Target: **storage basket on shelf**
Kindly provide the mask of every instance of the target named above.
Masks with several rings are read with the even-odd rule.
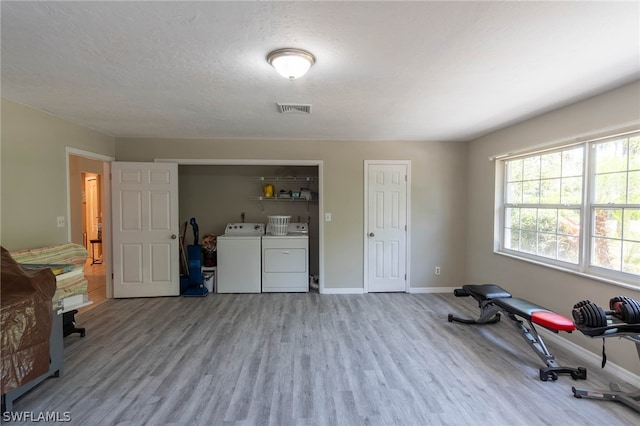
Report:
[[[288,230],[288,226],[290,221],[291,216],[283,216],[279,215],[277,216],[268,216],[268,224],[269,232],[273,235],[286,235]]]

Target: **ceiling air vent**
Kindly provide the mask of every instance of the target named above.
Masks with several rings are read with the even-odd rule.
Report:
[[[278,109],[280,113],[286,114],[290,113],[294,113],[311,114],[311,104],[301,104],[281,103],[277,103]]]

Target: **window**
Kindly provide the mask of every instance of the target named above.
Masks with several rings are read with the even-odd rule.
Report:
[[[590,203],[591,227],[591,242],[590,265],[640,276],[640,133],[630,137],[620,138],[592,144],[593,158],[593,179],[594,194]]]
[[[507,157],[500,162],[503,166],[500,251],[545,263],[640,286],[640,131],[624,135],[515,157]]]

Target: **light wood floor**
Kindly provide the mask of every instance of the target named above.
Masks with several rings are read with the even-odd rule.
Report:
[[[85,265],[84,272],[88,282],[87,289],[89,300],[93,302],[92,304],[80,309],[80,312],[85,312],[94,308],[106,300],[106,288],[105,263],[96,263],[92,264],[92,260],[89,256]]]
[[[65,338],[65,369],[63,377],[47,380],[15,403],[15,410],[37,412],[52,411],[69,412],[74,425],[150,424],[203,425],[622,425],[640,424],[640,415],[618,403],[573,398],[571,386],[606,388],[609,381],[606,370],[589,369],[588,380],[578,382],[562,375],[557,382],[542,382],[537,378],[541,362],[507,320],[494,325],[472,326],[446,322],[448,312],[473,315],[478,311],[473,301],[449,295],[419,294],[322,295],[311,293],[301,294],[210,295],[204,298],[166,298],[109,300],[77,317],[79,325],[87,328],[86,338],[72,335]],[[576,366],[579,361],[570,354],[548,343],[561,365]]]

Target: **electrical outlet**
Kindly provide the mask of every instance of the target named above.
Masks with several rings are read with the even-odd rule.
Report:
[[[63,228],[65,225],[65,217],[63,216],[58,216],[57,219],[57,227],[59,228]]]
[[[435,269],[435,275],[440,275],[441,272],[441,268],[438,266],[436,266]]]

